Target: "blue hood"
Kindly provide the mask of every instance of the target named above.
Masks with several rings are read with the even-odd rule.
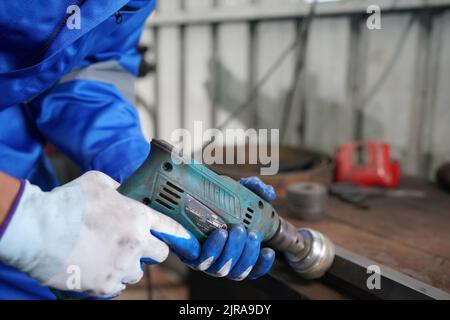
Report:
[[[66,19],[71,15],[66,13],[68,6],[77,2],[70,0],[51,0],[44,3],[39,0],[28,0],[26,1],[0,1],[0,76],[0,110],[15,105],[33,98],[47,89],[64,75],[77,66],[86,55],[92,52],[95,45],[105,42],[105,38],[120,26],[116,21],[114,14],[126,6],[135,12],[128,19],[138,19],[148,15],[154,8],[156,0],[78,0],[81,11],[81,29],[70,29],[66,27]]]

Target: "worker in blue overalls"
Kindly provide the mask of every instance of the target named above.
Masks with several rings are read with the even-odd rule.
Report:
[[[0,1],[0,299],[55,299],[55,291],[97,297],[117,296],[128,284],[138,282],[142,276],[142,263],[160,263],[168,256],[169,248],[189,266],[214,276],[237,280],[258,278],[268,272],[274,260],[274,250],[261,248],[261,236],[256,232],[236,225],[228,231],[216,230],[202,245],[181,225],[144,205],[119,194],[116,189],[150,154],[150,146],[142,135],[137,114],[133,106],[133,81],[137,73],[140,57],[136,49],[144,23],[155,7],[157,0],[50,0]],[[78,164],[85,174],[70,183],[59,186],[54,172],[42,149],[47,143],[51,143]],[[274,191],[255,177],[240,182],[269,201],[274,199]],[[77,13],[79,21],[70,21]]]

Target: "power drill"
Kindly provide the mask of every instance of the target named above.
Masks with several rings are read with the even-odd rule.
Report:
[[[284,252],[289,265],[305,279],[315,279],[321,277],[330,267],[334,258],[334,247],[330,240],[318,232],[310,229],[297,229],[291,224],[279,216],[269,203],[236,181],[228,177],[219,175],[199,163],[184,159],[171,144],[161,140],[153,139],[151,143],[151,154],[138,170],[118,188],[120,193],[141,202],[158,211],[174,219],[195,235],[201,243],[211,232],[219,228],[226,229],[235,224],[242,224],[248,229],[253,229],[260,232],[266,245],[278,251]]]

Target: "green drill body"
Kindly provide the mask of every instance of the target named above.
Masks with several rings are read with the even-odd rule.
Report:
[[[161,140],[152,140],[151,154],[137,171],[120,186],[119,191],[123,194],[145,204],[177,221],[190,231],[201,241],[205,240],[209,233],[218,228],[228,229],[232,224],[243,224],[246,228],[257,230],[262,236],[264,241],[270,240],[276,233],[280,224],[280,219],[272,206],[266,201],[236,181],[228,177],[220,176],[201,164],[186,161],[176,153],[171,145]]]

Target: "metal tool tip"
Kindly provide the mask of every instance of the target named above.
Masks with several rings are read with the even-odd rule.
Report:
[[[320,233],[314,230],[303,228],[305,229],[299,229],[298,231],[304,239],[305,249],[306,254],[299,255],[288,252],[285,254],[289,265],[301,276],[306,279],[316,279],[323,276],[331,266],[334,260],[335,250],[333,243],[326,237]]]

